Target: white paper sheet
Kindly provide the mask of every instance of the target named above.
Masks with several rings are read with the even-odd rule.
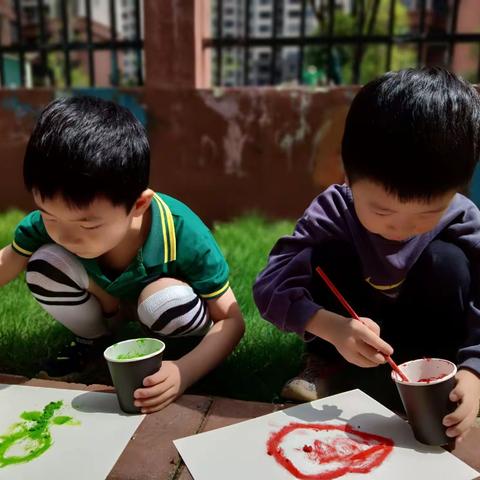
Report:
[[[51,447],[40,456],[30,462],[0,467],[0,478],[12,480],[23,479],[34,479],[101,480],[105,479],[145,415],[127,415],[120,410],[115,394],[23,386],[0,385],[0,437],[7,433],[12,424],[24,422],[19,416],[26,411],[41,411],[49,402],[63,400],[63,405],[56,415],[72,416],[80,425],[50,425],[49,430],[53,440]],[[18,453],[14,448],[7,456]]]
[[[393,440],[394,446],[382,464],[367,473],[346,473],[338,477],[344,480],[374,479],[405,480],[443,478],[459,480],[472,480],[480,474],[440,447],[428,447],[416,441],[408,424],[402,419],[360,390],[354,390],[219,429],[176,440],[174,444],[195,480],[243,480],[272,479],[279,480],[296,478],[289,471],[278,463],[273,456],[267,454],[267,442],[271,435],[290,423],[344,425],[348,423],[356,430],[383,436]],[[339,469],[340,463],[325,462],[321,465],[307,452],[303,451],[302,445],[309,449],[314,443],[314,437],[328,442],[333,432],[316,432],[306,429],[299,429],[298,433],[287,436],[281,446],[285,455],[306,475],[315,475]],[[353,437],[338,431],[336,436]]]

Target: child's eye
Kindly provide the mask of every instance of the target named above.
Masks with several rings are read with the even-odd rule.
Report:
[[[391,215],[391,213],[379,212],[374,212],[376,215],[381,216],[387,216]]]

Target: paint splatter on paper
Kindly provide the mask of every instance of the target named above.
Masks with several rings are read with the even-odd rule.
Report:
[[[10,428],[8,432],[0,436],[0,468],[6,467],[10,465],[29,462],[37,458],[47,451],[51,447],[53,440],[50,431],[51,425],[78,425],[81,423],[68,416],[54,415],[63,405],[62,401],[51,402],[44,407],[43,411],[25,411],[20,416],[24,421],[13,424]]]
[[[378,435],[356,430],[350,425],[290,423],[271,435],[267,442],[267,453],[273,457],[277,463],[287,470],[298,479],[313,480],[328,480],[337,478],[349,473],[368,473],[382,464],[392,451],[394,443],[391,439]]]

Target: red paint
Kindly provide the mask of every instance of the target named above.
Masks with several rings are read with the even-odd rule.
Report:
[[[348,473],[368,473],[382,464],[393,448],[393,441],[385,437],[356,430],[350,424],[342,425],[290,423],[272,435],[267,442],[267,453],[273,456],[277,462],[298,479],[311,480],[328,480],[340,477]],[[316,474],[306,474],[300,471],[285,455],[281,445],[286,436],[296,430],[302,430],[327,431],[336,430],[348,433],[351,437],[339,437],[331,439],[327,442],[318,439],[314,441],[312,445],[305,445],[301,448],[309,460],[325,467],[329,464],[337,464],[331,470]]]
[[[429,377],[422,378],[418,380],[417,381],[417,382],[422,383],[430,383],[430,382],[444,378],[448,374],[441,374],[441,375]]]

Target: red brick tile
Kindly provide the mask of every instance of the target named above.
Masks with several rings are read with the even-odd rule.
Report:
[[[29,379],[27,377],[19,376],[18,375],[0,374],[0,383],[3,384],[9,384],[13,385],[26,383],[25,382]]]
[[[191,435],[197,432],[211,403],[210,397],[191,395],[184,395],[174,403],[159,412],[147,415],[125,450],[108,476],[108,480],[147,480],[168,479],[172,477],[180,464],[180,459],[172,440]]]
[[[71,390],[85,390],[87,385],[83,384],[77,383],[62,382],[51,380],[33,378],[24,383],[24,385],[30,386],[51,388],[55,388]]]

